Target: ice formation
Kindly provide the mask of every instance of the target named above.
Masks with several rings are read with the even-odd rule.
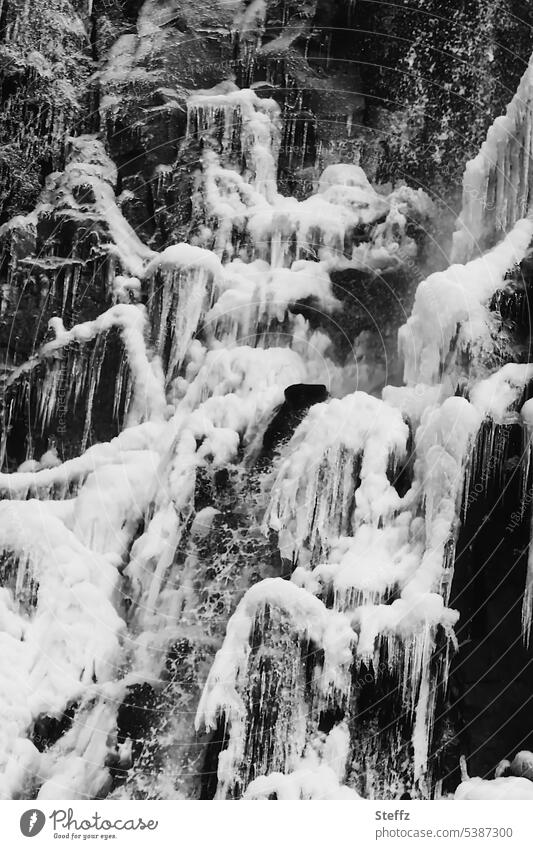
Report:
[[[244,795],[244,799],[266,799],[273,797],[279,800],[354,800],[360,798],[356,791],[342,784],[349,750],[349,733],[347,727],[340,724],[331,731],[324,742],[320,741],[316,749],[310,747],[292,773],[273,773],[257,778],[250,783]]]
[[[217,759],[217,798],[357,799],[366,784],[351,761],[360,708],[357,699],[365,669],[375,682],[393,677],[407,731],[397,746],[410,749],[409,788],[423,796],[434,792],[428,757],[434,721],[435,676],[445,687],[458,613],[448,606],[455,547],[474,446],[484,420],[501,423],[514,416],[532,374],[530,365],[504,364],[493,371],[480,365],[491,344],[489,302],[531,244],[533,225],[500,161],[515,160],[529,193],[529,69],[506,117],[497,124],[466,176],[484,195],[466,196],[455,264],[419,284],[412,314],[400,332],[406,386],[385,388],[380,399],[360,389],[352,364],[339,365],[331,353],[331,340],[291,307],[306,300],[322,315],[342,309],[330,280],[334,271],[398,268],[416,254],[417,246],[406,230],[409,212],[432,213],[425,193],[405,187],[380,195],[358,165],[328,165],[305,200],[280,195],[276,182],[281,120],[276,102],[230,83],[194,93],[188,100],[186,145],[202,147],[193,202],[196,227],[189,240],[156,253],[142,243],[122,216],[114,195],[115,172],[98,139],[88,136],[73,139],[66,171],[52,176],[31,222],[63,203],[70,215],[87,214],[78,189],[89,191],[91,212],[104,222],[109,238],[109,308],[95,319],[66,327],[59,315],[51,321],[52,337],[9,376],[13,408],[37,390],[39,424],[44,433],[61,404],[85,403],[80,455],[61,461],[53,447],[0,477],[2,495],[0,620],[4,659],[1,712],[4,797],[83,798],[114,793],[113,768],[130,763],[136,740],[120,738],[118,712],[130,688],[147,683],[161,690],[171,649],[193,639],[202,649],[203,695],[183,684],[163,738],[184,734],[181,765],[200,764],[192,725],[225,738]],[[272,538],[285,573],[274,574],[253,555],[240,572],[218,566],[212,550],[226,518],[224,511],[196,495],[225,477],[235,481],[238,520],[230,528],[234,558],[241,555],[251,537],[264,547]],[[119,334],[121,355],[115,393],[126,398],[119,434],[106,442],[90,445],[91,412],[104,371],[102,349],[111,333]],[[331,397],[303,410],[266,470],[256,464],[265,430],[291,385],[324,384]],[[456,797],[530,796],[526,778],[463,782]],[[43,749],[34,731],[43,717],[57,720],[71,712],[67,731]],[[470,353],[477,379],[457,396],[460,351]],[[240,23],[241,32],[263,12],[263,3],[251,3]],[[221,608],[207,613],[206,584],[214,587]],[[529,631],[532,565],[524,607],[525,628]],[[200,563],[213,554],[212,576],[199,578]],[[485,216],[488,195],[497,201],[491,224]],[[503,237],[495,246],[495,219],[501,217]],[[531,434],[530,401],[521,410]],[[477,241],[490,249],[472,260]],[[73,383],[63,390],[65,361]]]
[[[463,780],[455,792],[455,798],[461,800],[507,799],[512,800],[523,800],[532,798],[533,761],[533,754],[529,751],[521,751],[516,754],[512,762],[505,760],[500,763],[496,769],[494,779],[488,780],[478,777],[470,778],[467,774],[463,775]]]
[[[515,777],[517,778],[496,778],[492,780],[485,780],[481,778],[472,778],[460,784],[454,797],[459,800],[529,800],[533,798],[533,783],[525,778]]]
[[[477,156],[466,165],[463,181],[463,206],[459,222],[459,228],[454,235],[453,258],[454,262],[464,262],[481,253],[510,231],[518,221],[530,212],[532,187],[531,158],[533,135],[531,112],[533,101],[533,66],[530,62],[521,80],[517,91],[507,109],[506,115],[498,117],[491,127]]]
[[[440,381],[445,367],[450,370],[450,359],[456,357],[461,348],[491,349],[490,324],[491,318],[488,305],[492,296],[505,285],[506,274],[524,258],[533,236],[533,218],[527,217],[519,220],[501,242],[485,254],[464,264],[453,264],[447,270],[433,274],[418,286],[412,313],[405,325],[400,328],[399,342],[405,363],[405,379],[408,384],[433,384]]]

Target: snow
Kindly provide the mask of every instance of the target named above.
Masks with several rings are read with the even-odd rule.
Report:
[[[95,319],[66,328],[58,315],[49,323],[56,336],[9,376],[10,386],[43,361],[49,368],[40,390],[40,424],[50,423],[57,399],[60,357],[79,347],[94,346],[72,395],[88,394],[88,423],[103,360],[99,346],[113,329],[120,334],[128,366],[117,377],[117,389],[130,379],[133,397],[124,429],[117,438],[63,463],[53,443],[39,459],[28,458],[14,474],[0,474],[0,546],[14,574],[0,592],[0,647],[6,662],[0,689],[2,751],[7,754],[0,796],[20,797],[28,775],[36,780],[38,799],[101,797],[109,787],[108,755],[116,735],[116,711],[130,682],[160,681],[167,653],[196,602],[192,576],[198,547],[209,542],[224,515],[212,504],[197,509],[195,493],[199,473],[253,468],[267,427],[291,384],[323,383],[334,397],[311,407],[286,444],[280,446],[253,505],[244,505],[267,537],[274,533],[291,578],[267,577],[247,588],[241,575],[231,577],[236,605],[208,674],[196,714],[196,727],[212,731],[224,716],[230,740],[218,759],[219,799],[242,784],[251,722],[247,685],[255,650],[250,643],[276,626],[294,639],[290,660],[296,681],[308,641],[321,658],[311,675],[313,710],[346,705],[358,666],[386,656],[399,681],[403,705],[412,719],[413,773],[424,785],[434,708],[430,670],[438,631],[453,645],[458,613],[448,607],[460,507],[480,426],[487,416],[496,424],[518,419],[517,405],[533,373],[531,366],[507,363],[469,384],[469,398],[455,396],[457,352],[491,348],[488,300],[504,285],[507,272],[524,257],[533,236],[533,219],[520,217],[504,191],[498,202],[511,232],[482,256],[432,275],[418,286],[412,314],[399,333],[407,386],[385,388],[381,399],[356,389],[357,366],[331,361],[331,339],[289,308],[307,298],[318,313],[333,315],[342,307],[333,294],[333,270],[408,267],[418,248],[405,229],[413,211],[421,220],[435,214],[427,194],[402,186],[386,196],[375,190],[359,165],[331,164],[317,178],[314,194],[301,201],[278,194],[275,176],[282,129],[278,104],[227,81],[189,97],[186,145],[201,140],[203,149],[193,202],[200,225],[190,240],[155,253],[143,244],[122,216],[115,197],[116,169],[96,136],[71,138],[66,171],[51,176],[39,204],[39,215],[59,207],[80,220],[89,213],[106,223],[117,272],[109,284],[110,308]],[[345,783],[351,748],[347,723],[337,724],[327,736],[318,731],[311,716],[293,722],[295,745],[287,748],[283,767],[255,777],[242,790],[244,799],[358,799],[358,794]],[[165,37],[159,26],[173,8],[147,2],[140,15],[138,36],[125,35],[127,51],[114,50],[102,78],[111,89],[134,70],[135,55]],[[513,778],[467,779],[456,792],[462,798],[530,798],[531,753],[522,752],[512,761]],[[74,701],[80,702],[72,728],[42,754],[25,738],[40,715],[59,716]],[[480,159],[466,170],[481,186],[493,167],[489,160],[522,119],[515,104],[489,135]],[[260,27],[266,7],[262,0],[227,10],[247,37]],[[309,706],[289,683],[279,694],[282,715]],[[489,238],[480,204],[462,216],[477,238]],[[525,631],[529,632],[533,568],[531,564],[524,602]],[[393,478],[406,462],[410,481],[403,496]],[[520,410],[526,430],[533,427],[532,401]],[[215,639],[201,635],[207,668]],[[90,205],[76,201],[80,186],[92,190]],[[111,91],[103,111],[118,106]],[[370,228],[367,239],[355,244],[363,229]]]
[[[216,515],[220,513],[218,509],[208,506],[197,512],[191,526],[191,536],[199,538],[204,538],[208,536],[211,531],[213,521]]]
[[[122,275],[116,275],[113,280],[113,291],[114,301],[120,303],[128,303],[133,300],[138,302],[141,290],[141,283],[139,279],[135,277],[129,277]]]
[[[124,695],[119,688],[107,685],[102,687],[94,707],[90,701],[80,709],[79,719],[81,727],[74,725],[57,743],[41,756],[41,776],[44,780],[37,797],[40,800],[71,800],[73,796],[77,798],[93,797],[109,784],[109,773],[104,765],[108,749],[108,739],[114,735],[116,719],[116,700],[121,699]]]
[[[52,468],[42,469],[37,461],[28,461],[30,468],[20,468],[15,474],[0,473],[0,491],[8,497],[24,500],[28,494],[38,492],[48,495],[54,487],[63,487],[66,491],[70,485],[82,483],[90,473],[101,466],[116,462],[130,453],[144,449],[157,442],[161,434],[160,426],[150,421],[141,425],[127,429],[108,443],[103,443],[92,446],[80,456],[64,462],[60,465]]]
[[[438,406],[445,398],[444,387],[440,384],[431,385],[417,384],[413,386],[385,386],[382,392],[383,401],[399,410],[414,428],[419,424],[425,410]]]
[[[240,89],[228,81],[210,90],[199,90],[190,97],[187,104],[188,112],[187,134],[190,138],[193,134],[210,142],[213,128],[219,121],[222,126],[222,153],[226,156],[234,152],[233,141],[236,127],[241,123],[240,137],[242,154],[251,178],[251,184],[261,197],[268,199],[277,195],[276,182],[276,167],[280,141],[279,106],[273,99],[259,98],[252,89]]]
[[[274,793],[277,800],[355,800],[360,798],[358,793],[342,783],[346,763],[349,752],[349,733],[345,723],[332,728],[319,752],[310,747],[297,764],[294,770],[288,774],[272,773],[257,778],[250,782],[242,799],[267,799]]]
[[[528,428],[533,428],[533,399],[530,399],[524,403],[520,411],[521,416]]]
[[[491,780],[485,780],[476,776],[461,783],[455,792],[455,799],[471,801],[482,800],[528,800],[533,799],[533,783],[526,778],[514,777],[502,777]]]
[[[246,674],[249,654],[251,650],[250,641],[254,624],[266,608],[278,610],[287,616],[291,627],[297,634],[310,640],[324,650],[324,661],[318,685],[325,695],[333,689],[345,691],[349,685],[348,671],[352,661],[352,648],[357,640],[344,615],[327,609],[323,602],[295,584],[280,578],[264,579],[247,591],[227,625],[225,640],[212,665],[196,714],[196,728],[214,729],[218,716],[225,716],[230,738],[228,748],[220,755],[218,771],[220,793],[233,782],[244,751],[246,708],[238,688]]]
[[[451,639],[458,614],[446,607],[445,586],[449,586],[450,574],[446,575],[446,545],[455,533],[465,471],[469,455],[482,419],[480,413],[465,398],[453,397],[425,409],[415,436],[415,462],[413,486],[402,500],[386,476],[391,459],[401,461],[406,452],[408,429],[398,410],[361,392],[313,407],[282,454],[277,477],[272,486],[267,521],[280,534],[279,547],[285,557],[300,556],[292,581],[316,594],[323,587],[334,589],[335,607],[346,612],[358,635],[357,655],[367,663],[374,659],[381,640],[389,645],[389,654],[404,674],[404,698],[417,713],[414,737],[416,774],[421,775],[425,767],[431,724],[427,674],[437,626],[441,626]],[[321,559],[310,575],[306,568],[307,553],[315,550],[318,541]],[[351,475],[357,458],[357,480]],[[390,604],[388,596],[399,595]]]
[[[485,416],[489,416],[498,423],[503,423],[508,412],[520,399],[528,382],[533,379],[533,365],[527,364],[508,363],[485,380],[477,382],[471,392],[471,403]],[[522,415],[525,410],[522,406]]]
[[[529,214],[532,187],[531,156],[533,140],[533,124],[531,116],[533,101],[533,66],[530,62],[523,75],[516,93],[507,107],[506,114],[497,118],[490,128],[477,156],[466,165],[463,181],[463,203],[458,229],[454,235],[452,261],[464,262],[497,240],[501,235],[509,232],[521,218]]]
[[[53,468],[61,465],[61,461],[58,455],[56,447],[52,447],[42,455],[39,461],[40,467],[45,468]]]
[[[66,705],[76,700],[93,681],[106,681],[114,676],[119,655],[119,645],[124,626],[111,601],[117,582],[117,571],[106,554],[97,554],[82,544],[68,528],[48,511],[44,503],[30,500],[26,502],[7,501],[0,504],[0,547],[3,552],[15,552],[18,557],[17,595],[23,592],[29,574],[38,585],[38,600],[35,613],[28,619],[2,598],[2,608],[10,624],[9,631],[2,632],[3,656],[15,665],[4,668],[1,690],[2,736],[1,752],[4,772],[0,790],[1,798],[10,798],[19,791],[16,783],[10,783],[18,773],[19,751],[16,741],[27,732],[33,718],[43,713],[52,716],[61,714]]]
[[[129,418],[131,424],[150,419],[159,420],[166,417],[167,407],[163,385],[163,377],[159,360],[154,357],[150,360],[144,338],[146,315],[143,305],[125,304],[117,304],[101,314],[94,320],[75,325],[69,331],[65,330],[62,319],[58,316],[50,319],[49,325],[55,334],[55,339],[44,344],[36,354],[10,375],[9,382],[13,383],[22,375],[43,360],[53,360],[57,352],[76,342],[85,344],[114,328],[118,329],[123,342],[133,386],[133,396]],[[47,389],[41,401],[41,410],[44,423],[49,420],[54,409],[58,388],[57,384],[61,376],[60,369],[52,366]],[[97,383],[99,376],[99,368],[91,376],[92,389],[89,395],[90,400],[94,396],[95,386],[94,378]],[[71,387],[66,391],[75,393],[80,390],[80,386]],[[91,412],[89,407],[87,415]]]
[[[179,244],[166,249],[149,263],[145,271],[145,277],[150,281],[149,294],[149,313],[153,329],[156,335],[156,348],[160,356],[170,346],[166,376],[167,384],[177,375],[200,324],[212,302],[221,272],[221,263],[212,252],[186,244]]]
[[[440,373],[449,354],[452,341],[460,325],[463,344],[481,345],[489,333],[487,304],[496,291],[503,287],[506,273],[522,260],[533,237],[533,219],[525,218],[518,221],[508,235],[496,246],[482,256],[472,260],[463,265],[453,264],[445,271],[434,273],[418,285],[411,315],[399,331],[399,347],[404,360],[404,378],[408,385],[422,384],[432,385],[439,382]]]
[[[346,685],[343,680],[344,668],[350,665],[352,658],[352,646],[357,638],[342,615],[327,609],[321,601],[293,583],[279,578],[264,580],[248,590],[228,623],[224,644],[217,654],[198,708],[196,723],[198,727],[214,728],[218,715],[225,713],[229,717],[240,717],[244,707],[234,686],[245,671],[250,648],[249,641],[255,619],[266,606],[277,608],[287,614],[292,628],[324,649],[325,655],[321,684],[326,691],[332,686]]]
[[[117,254],[124,269],[137,276],[141,274],[144,265],[154,254],[138,237],[117,206],[114,192],[117,176],[116,167],[106,153],[102,142],[92,135],[82,135],[68,139],[69,149],[67,164],[65,170],[61,175],[53,174],[49,177],[43,194],[45,199],[57,207],[65,206],[82,216],[86,214],[83,210],[83,206],[87,201],[76,201],[76,192],[81,189],[91,188],[95,213],[106,222]]]
[[[201,267],[211,274],[215,278],[219,276],[222,270],[221,264],[217,257],[210,251],[201,248],[196,246],[183,243],[168,247],[160,253],[153,257],[145,269],[143,276],[148,277],[152,276],[156,270],[164,269],[167,270],[181,269],[194,267],[196,268]]]
[[[219,284],[221,293],[205,318],[207,331],[221,341],[228,343],[235,342],[246,343],[258,336],[258,332],[262,326],[269,327],[274,320],[281,322],[289,320],[295,328],[297,319],[287,313],[289,305],[310,298],[321,312],[334,312],[340,305],[333,295],[327,264],[301,260],[295,261],[290,268],[272,268],[265,260],[258,260],[248,263],[236,259],[226,265]],[[289,337],[286,344],[292,344]],[[290,335],[285,331],[285,337]]]
[[[373,188],[359,166],[351,165],[328,166],[318,180],[315,193],[303,201],[278,194],[276,186],[276,166],[279,147],[279,110],[272,100],[258,97],[253,90],[238,90],[232,83],[224,82],[212,90],[194,94],[188,101],[188,139],[200,137],[206,146],[202,158],[202,174],[199,185],[203,208],[207,213],[208,223],[214,231],[214,249],[219,257],[238,258],[235,231],[243,234],[254,258],[266,261],[273,268],[288,268],[292,261],[311,258],[326,262],[329,267],[381,268],[400,264],[417,253],[416,244],[406,234],[407,214],[414,210],[423,220],[435,212],[425,192],[399,187],[387,199]],[[368,242],[356,246],[351,237],[358,227],[377,224]],[[239,152],[239,145],[247,166],[241,174],[232,155]]]
[[[531,781],[533,781],[533,753],[527,750],[524,750],[517,753],[510,765],[510,772],[515,776],[525,777]]]
[[[295,552],[309,537],[311,548],[319,536],[327,546],[329,535],[337,535],[342,528],[349,528],[352,523],[349,512],[354,486],[354,464],[360,460],[358,471],[361,483],[356,493],[356,506],[353,522],[357,524],[363,521],[376,524],[399,505],[399,497],[387,478],[389,460],[400,460],[405,455],[408,429],[399,412],[365,393],[357,392],[342,398],[315,405],[295,433],[284,455],[272,487],[271,501],[266,520],[273,528],[291,536],[291,544]]]

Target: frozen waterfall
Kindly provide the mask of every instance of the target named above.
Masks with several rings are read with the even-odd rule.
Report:
[[[189,96],[183,150],[197,152],[189,239],[158,252],[143,244],[123,216],[115,193],[116,173],[100,139],[90,133],[71,140],[66,169],[50,177],[33,213],[9,222],[5,231],[35,230],[60,207],[72,221],[91,214],[106,237],[105,312],[80,323],[72,314],[76,273],[62,277],[63,314],[52,318],[46,340],[5,378],[0,512],[1,769],[0,794],[3,798],[215,798],[351,799],[409,794],[426,798],[443,792],[435,753],[438,704],[447,689],[459,615],[450,600],[456,548],[479,466],[490,466],[495,445],[512,424],[523,434],[522,487],[529,492],[533,414],[527,397],[533,366],[499,354],[494,308],[533,241],[530,190],[532,73],[529,67],[505,118],[496,120],[478,157],[466,167],[463,208],[451,267],[428,275],[417,287],[412,313],[398,332],[405,384],[375,389],[357,357],[338,358],[332,331],[344,307],[331,277],[340,271],[408,269],[419,248],[407,223],[432,216],[432,203],[421,189],[374,187],[359,165],[328,165],[303,200],[277,190],[277,164],[284,125],[277,102],[231,82]],[[26,409],[49,448],[9,469],[11,429]],[[110,434],[94,439],[94,413],[111,384],[114,401]],[[60,457],[53,437],[66,417],[80,423],[70,457]],[[524,638],[529,641],[533,592],[533,559],[530,555],[523,605]],[[477,792],[472,780],[461,785],[460,797]]]

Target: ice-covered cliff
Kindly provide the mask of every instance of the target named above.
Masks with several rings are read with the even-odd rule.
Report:
[[[54,4],[24,29],[25,11],[6,5],[3,50],[21,69],[6,73],[4,120],[21,127],[30,89],[52,80],[64,100],[43,101],[17,148],[33,162],[48,157],[31,189],[24,188],[17,158],[5,162],[14,182],[4,206],[0,319],[5,360],[2,378],[0,586],[0,796],[10,798],[333,798],[437,796],[458,787],[460,754],[480,777],[462,782],[458,795],[524,792],[521,751],[533,743],[519,704],[515,725],[488,736],[481,701],[528,693],[533,570],[529,549],[532,429],[529,306],[533,228],[528,186],[532,135],[530,66],[466,172],[452,265],[445,261],[447,238],[438,189],[411,178],[384,183],[378,158],[391,155],[372,139],[380,121],[364,114],[374,93],[365,90],[344,36],[359,7],[305,2],[152,2],[82,7]],[[500,552],[496,579],[487,576],[485,543]],[[506,757],[509,763],[486,791],[481,778]],[[500,693],[492,679],[502,662],[509,668]],[[59,54],[57,29],[68,49]]]

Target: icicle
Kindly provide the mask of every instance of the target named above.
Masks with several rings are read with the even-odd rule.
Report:
[[[290,530],[295,552],[309,538],[312,548],[319,538],[327,545],[328,541],[364,521],[375,525],[399,507],[399,497],[386,476],[390,457],[403,457],[409,432],[400,414],[381,402],[363,393],[355,393],[342,399],[314,406],[296,431],[288,447],[272,489],[271,501],[266,520],[274,529]]]
[[[278,800],[326,799],[335,800],[355,800],[360,798],[356,791],[341,784],[348,754],[349,734],[346,725],[342,724],[333,729],[318,750],[310,745],[292,772],[286,774],[273,772],[255,779],[248,786],[242,798],[249,799],[267,799],[274,794]]]
[[[521,80],[517,91],[507,108],[506,115],[498,117],[490,128],[478,155],[466,165],[463,181],[463,206],[459,222],[459,228],[454,235],[452,261],[464,263],[488,247],[513,228],[519,220],[529,215],[533,175],[530,163],[533,144],[533,64],[530,63]]]
[[[530,541],[528,554],[526,582],[522,606],[522,635],[525,647],[529,648],[531,636],[531,628],[533,617],[533,511],[530,506],[531,498],[531,491],[522,500],[522,510],[528,502],[530,509]],[[521,410],[521,416],[524,421],[528,438],[528,444],[526,449],[527,463],[527,471],[529,471],[531,451],[531,442],[533,435],[533,400],[529,399],[523,406]],[[524,482],[528,489],[531,485],[529,475],[530,474],[524,473]]]
[[[8,426],[12,424],[45,370],[37,405],[43,433],[53,420],[65,388],[69,410],[87,404],[83,443],[88,442],[108,333],[118,332],[124,348],[115,380],[114,418],[127,409],[127,426],[116,439],[61,464],[52,451],[0,478],[5,522],[0,523],[0,547],[13,561],[12,585],[0,591],[0,610],[7,635],[8,681],[18,681],[14,725],[6,724],[10,753],[3,783],[7,794],[19,794],[24,768],[42,783],[39,798],[104,793],[110,775],[105,764],[128,681],[160,680],[170,647],[183,635],[202,644],[186,675],[202,672],[219,645],[198,709],[197,723],[211,730],[224,719],[230,739],[219,760],[217,796],[300,798],[358,798],[343,782],[350,743],[347,724],[336,725],[327,737],[317,729],[324,712],[351,709],[353,664],[365,664],[397,676],[412,738],[415,776],[422,793],[429,782],[427,755],[434,719],[432,665],[442,630],[446,643],[441,675],[445,686],[457,614],[448,608],[461,496],[478,467],[505,445],[505,427],[532,372],[529,366],[510,364],[491,374],[480,367],[462,397],[453,397],[457,353],[467,351],[479,359],[491,348],[489,301],[502,290],[508,269],[525,255],[533,234],[532,220],[519,220],[520,201],[487,163],[492,152],[506,179],[518,169],[522,193],[529,193],[529,163],[516,145],[508,151],[509,128],[518,130],[521,147],[530,145],[529,119],[513,108],[490,136],[475,174],[486,202],[494,197],[495,216],[478,204],[472,218],[491,244],[499,227],[512,232],[482,258],[430,277],[418,287],[413,314],[400,336],[409,387],[388,387],[381,400],[354,390],[354,374],[328,360],[329,337],[289,308],[307,298],[325,313],[339,309],[330,280],[333,270],[410,267],[418,249],[407,227],[411,210],[423,221],[433,214],[426,194],[403,187],[383,197],[355,164],[328,165],[305,201],[279,195],[275,181],[281,135],[280,106],[227,82],[188,98],[186,145],[201,140],[203,152],[193,195],[194,227],[189,240],[156,254],[142,244],[120,213],[113,191],[117,173],[95,136],[70,138],[67,169],[48,178],[46,199],[60,197],[76,212],[79,186],[89,186],[94,196],[90,212],[109,235],[108,294],[114,306],[97,318],[66,330],[59,317],[50,322],[56,338],[9,376]],[[250,506],[250,491],[235,487],[244,531],[231,537],[231,550],[274,528],[282,555],[296,566],[290,580],[271,577],[270,564],[236,569],[216,551],[228,501],[195,509],[205,483],[222,471],[231,479],[237,463],[253,464],[266,428],[288,385],[318,381],[342,397],[314,406],[273,461],[271,477]],[[304,165],[309,121],[298,124],[304,100],[284,67],[268,62],[267,79],[284,87],[285,143],[290,162]],[[62,711],[75,700],[80,703],[73,727],[43,757],[21,738],[41,711]],[[244,73],[253,76],[253,46],[261,35],[267,4],[253,0],[236,23]],[[228,584],[233,590],[219,617],[200,596]],[[195,682],[188,691],[181,678],[172,712],[185,715],[196,697]],[[75,306],[78,266],[64,273],[63,307]],[[533,568],[530,564],[523,611],[525,640],[530,638]],[[411,481],[404,496],[392,481],[399,472]],[[223,641],[220,624],[240,596]],[[167,170],[155,174],[158,193],[167,185]],[[377,795],[379,782],[369,775],[366,792]],[[126,616],[131,639],[121,644],[124,620]],[[413,441],[413,463],[401,468]],[[139,303],[141,289],[148,294],[148,310]],[[218,574],[207,579],[204,561]],[[24,498],[40,497],[42,510]],[[75,644],[65,652],[64,633]],[[117,257],[124,273],[113,276]],[[319,142],[316,162],[326,156]],[[529,478],[529,452],[523,478]]]
[[[241,90],[227,81],[212,89],[195,93],[188,101],[187,134],[189,138],[194,135],[193,127],[197,128],[198,135],[206,141],[212,141],[212,136],[216,136],[217,125],[222,127],[221,149],[222,155],[227,157],[236,154],[242,156],[251,175],[251,182],[260,194],[267,198],[275,194],[276,169],[279,146],[279,108],[274,100],[260,98],[251,90]],[[238,149],[234,145],[234,127],[241,125]]]
[[[287,616],[292,630],[305,636],[324,649],[324,664],[318,683],[321,692],[326,693],[333,688],[344,692],[349,685],[347,674],[352,660],[352,645],[356,638],[345,617],[326,608],[321,601],[303,589],[281,579],[266,579],[248,590],[228,624],[224,644],[217,654],[209,675],[197,712],[196,725],[214,728],[218,716],[224,715],[229,725],[229,746],[220,756],[218,769],[221,796],[237,779],[237,771],[243,758],[245,741],[246,709],[241,693],[250,655],[250,640],[256,620],[267,607],[280,610]]]
[[[155,329],[156,341],[156,349],[161,356],[168,347],[170,351],[166,368],[166,379],[167,385],[176,376],[202,319],[210,307],[221,273],[221,266],[211,252],[194,246],[182,244],[168,248],[148,265],[144,276],[152,280],[149,313]],[[157,287],[156,274],[161,274],[162,284]]]
[[[19,792],[17,764],[20,760],[20,740],[33,718],[44,712],[50,715],[62,711],[67,703],[74,700],[91,683],[93,675],[103,680],[110,675],[117,658],[119,634],[123,625],[109,600],[116,582],[116,573],[109,560],[86,549],[55,515],[51,507],[43,502],[36,511],[33,502],[2,502],[0,545],[3,551],[16,551],[22,562],[22,570],[31,572],[31,577],[39,586],[37,594],[37,615],[29,619],[11,616],[11,627],[3,635],[7,657],[18,665],[18,674],[6,669],[7,680],[2,685],[3,700],[8,699],[9,709],[3,704],[3,712],[11,721],[1,727],[7,736],[2,742],[1,751],[3,762],[2,797],[11,798]]]
[[[124,353],[121,357],[116,379],[113,403],[113,416],[118,422],[121,410],[127,411],[129,406],[129,397],[131,390],[131,384],[127,358]]]
[[[479,347],[490,344],[489,314],[486,305],[496,291],[504,286],[506,272],[523,258],[533,237],[533,219],[522,219],[516,223],[513,229],[502,242],[482,256],[463,265],[453,265],[445,271],[432,274],[417,287],[414,306],[410,318],[399,330],[399,345],[405,364],[405,381],[411,385],[422,383],[430,385],[437,383],[459,324],[465,336]]]
[[[414,768],[414,777],[417,782],[423,781],[427,767],[427,761],[433,721],[433,705],[435,697],[435,686],[430,679],[430,666],[431,656],[434,645],[433,641],[426,633],[423,644],[423,648],[418,658],[412,661],[413,669],[413,680],[410,687],[419,685],[413,734]]]

